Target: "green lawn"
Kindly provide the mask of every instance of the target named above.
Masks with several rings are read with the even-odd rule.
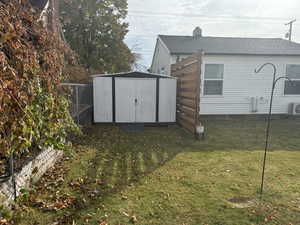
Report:
[[[165,127],[146,127],[144,132],[126,132],[116,127],[95,125],[85,130],[85,135],[77,139],[72,149],[68,151],[64,160],[59,163],[54,171],[47,174],[35,188],[25,192],[13,216],[14,224],[96,224],[121,225],[134,223],[144,225],[225,225],[268,224],[293,225],[300,224],[300,120],[275,120],[272,124],[271,150],[268,155],[265,192],[263,203],[257,200],[260,181],[264,142],[265,121],[249,120],[231,120],[227,121],[205,121],[207,130],[206,141],[196,141],[187,133],[177,126]],[[249,198],[254,204],[247,208],[237,208],[228,201],[237,198]]]

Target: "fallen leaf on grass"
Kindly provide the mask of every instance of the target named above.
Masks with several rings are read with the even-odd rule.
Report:
[[[83,178],[80,178],[70,183],[70,186],[72,187],[76,186],[74,187],[82,186],[80,185],[84,184],[84,182]]]
[[[109,224],[105,221],[101,222],[100,221],[99,225],[107,225]]]
[[[124,212],[121,213],[127,217],[131,216],[128,214],[129,213]]]
[[[136,223],[138,221],[136,216],[132,216],[130,220],[132,223]]]
[[[0,225],[9,225],[10,223],[5,219],[1,219],[0,221]]]
[[[67,196],[69,197],[65,197],[55,200],[57,201],[51,204],[45,205],[43,208],[50,211],[57,211],[68,208],[69,207],[74,204],[75,204],[77,199],[75,197],[71,197]]]
[[[122,194],[121,197],[123,200],[127,200],[128,199],[128,195],[126,195]]]
[[[96,183],[97,185],[101,185],[105,183],[104,182],[100,180],[96,179]]]

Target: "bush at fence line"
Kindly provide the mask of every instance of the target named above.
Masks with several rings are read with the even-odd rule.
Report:
[[[51,146],[60,149],[65,147],[64,141],[68,131],[77,129],[70,116],[68,109],[68,102],[58,92],[59,84],[64,77],[62,73],[65,61],[66,54],[62,50],[67,49],[63,42],[59,41],[52,35],[46,31],[38,21],[38,15],[34,15],[30,9],[27,1],[11,0],[4,0],[0,2],[0,114],[0,156],[7,156],[12,152],[19,154],[28,151],[33,144],[43,147]]]

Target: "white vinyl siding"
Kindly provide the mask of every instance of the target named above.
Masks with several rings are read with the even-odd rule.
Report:
[[[285,85],[284,92],[285,95],[300,95],[300,65],[293,64],[289,64],[287,65],[286,66],[286,76],[292,81],[285,81]]]
[[[152,73],[159,74],[170,75],[171,61],[171,56],[168,50],[159,38],[158,40],[157,38],[157,42],[156,46],[152,63],[151,68],[152,69],[150,69]]]
[[[201,81],[200,114],[205,115],[229,115],[252,114],[268,114],[270,95],[272,84],[273,74],[273,70],[271,66],[266,66],[258,75],[253,71],[264,63],[269,62],[274,63],[277,69],[278,76],[286,75],[286,66],[289,64],[300,64],[300,56],[245,56],[215,55],[203,55]],[[204,95],[204,82],[205,64],[224,64],[223,85],[223,92],[222,96]],[[280,80],[277,84],[274,95],[273,110],[273,114],[283,114],[288,113],[288,104],[295,102],[300,102],[300,95],[284,95],[285,80]],[[254,99],[257,104],[257,112],[252,112]]]
[[[204,95],[222,95],[223,91],[223,83],[224,65],[222,64],[207,64],[205,65],[204,80]]]

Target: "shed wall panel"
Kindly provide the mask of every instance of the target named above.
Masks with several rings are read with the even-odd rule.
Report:
[[[173,79],[160,79],[159,86],[159,122],[167,122],[165,123],[172,122],[176,122],[176,92],[177,80]]]
[[[94,88],[93,87],[94,99],[94,122],[98,123],[111,122],[112,122],[113,118],[112,117],[113,114],[112,109],[112,78],[108,77],[109,78],[101,77],[96,77],[98,78],[94,78],[93,82]]]

